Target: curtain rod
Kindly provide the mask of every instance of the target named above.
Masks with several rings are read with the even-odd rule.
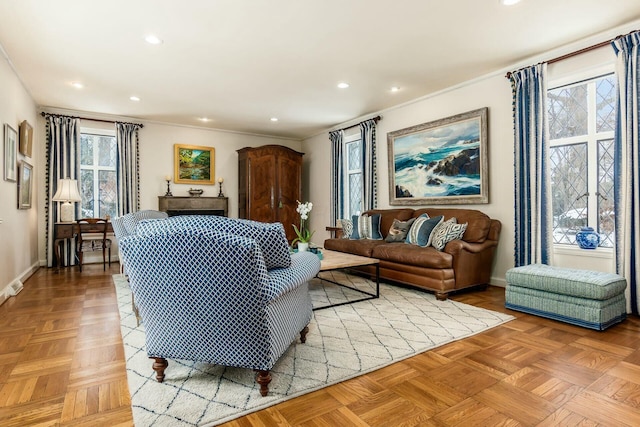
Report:
[[[61,117],[74,118],[99,122],[110,123],[119,123],[136,125],[143,129],[144,125],[139,123],[134,123],[119,121],[100,119],[91,118],[75,116],[69,116],[65,115],[42,112],[41,111],[41,116],[44,117],[48,115],[56,117]]]
[[[335,129],[334,131],[343,131],[359,125],[359,123],[355,125],[354,125],[339,129]],[[381,116],[377,116],[366,120],[374,120],[376,123],[381,120]],[[363,122],[366,121],[365,119]],[[360,123],[362,123],[361,121]]]
[[[611,44],[612,42],[620,37],[623,37],[624,35],[620,35],[613,39],[604,41],[591,46],[586,47],[570,53],[556,57],[546,61],[540,62],[550,64],[557,62],[591,51]],[[509,79],[513,72],[507,72],[505,77]],[[625,34],[626,35],[633,34],[639,30],[635,30]],[[521,70],[521,68],[515,71]]]

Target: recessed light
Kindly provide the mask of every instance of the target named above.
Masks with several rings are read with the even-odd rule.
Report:
[[[153,44],[155,45],[164,43],[162,42],[164,41],[155,35],[151,34],[146,36],[145,37],[145,41],[149,43],[149,44]]]
[[[201,117],[197,119],[203,122],[207,122],[211,121],[211,119],[206,117]]]
[[[396,86],[394,86],[390,88],[390,91],[393,92],[398,92],[400,89],[400,87]]]
[[[85,86],[80,82],[71,82],[71,85],[77,89],[81,89]]]
[[[341,83],[338,83],[337,87],[343,89],[345,89],[349,87],[350,85],[348,83],[344,82],[339,82]]]
[[[140,98],[136,96],[131,96],[129,99],[132,101],[138,102],[139,100],[140,102]]]
[[[278,120],[278,118],[277,117],[274,117],[270,118],[270,121],[273,122],[277,122]]]
[[[522,0],[500,0],[500,2],[502,5],[509,6],[514,5],[520,2]]]

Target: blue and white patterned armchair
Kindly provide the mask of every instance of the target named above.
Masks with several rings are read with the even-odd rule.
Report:
[[[318,273],[320,266],[319,258],[313,253],[290,254],[282,225],[257,223],[220,217],[184,216],[138,224],[135,235],[123,238],[120,242],[132,289],[146,332],[146,348],[159,382],[163,382],[167,359],[183,359],[253,369],[258,372],[256,378],[263,396],[268,393],[268,385],[271,380],[270,370],[299,334],[303,343],[313,311],[308,291],[308,281]]]

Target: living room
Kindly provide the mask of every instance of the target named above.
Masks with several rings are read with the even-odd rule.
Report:
[[[19,157],[34,166],[32,205],[30,209],[16,209],[17,187],[15,182],[1,181],[0,235],[4,244],[0,246],[0,301],[12,298],[12,289],[29,286],[29,279],[38,269],[45,268],[52,247],[47,247],[46,212],[46,148],[45,122],[40,112],[86,117],[81,126],[94,129],[113,130],[113,125],[94,120],[122,120],[145,124],[140,131],[140,209],[157,209],[158,197],[165,194],[167,188],[166,175],[173,175],[175,143],[215,147],[215,177],[224,179],[222,190],[229,199],[229,217],[238,217],[238,188],[237,149],[273,144],[283,145],[304,153],[303,180],[303,198],[314,203],[310,228],[316,231],[313,241],[320,244],[330,235],[324,228],[331,225],[329,172],[331,155],[328,130],[351,127],[365,119],[378,115],[383,118],[377,123],[378,207],[390,208],[387,134],[408,127],[437,120],[484,107],[488,107],[489,203],[463,206],[479,210],[501,221],[502,229],[490,284],[504,287],[506,272],[514,266],[514,162],[512,97],[510,81],[504,77],[506,72],[593,46],[640,28],[640,8],[627,4],[627,19],[610,27],[584,33],[569,43],[559,43],[536,54],[512,57],[502,66],[430,93],[383,108],[348,117],[338,117],[328,126],[300,137],[278,134],[278,130],[262,134],[150,120],[131,114],[123,114],[100,108],[99,102],[94,110],[76,110],[66,105],[43,104],[35,100],[32,94],[37,89],[27,84],[28,77],[17,72],[7,47],[11,40],[3,34],[0,43],[4,47],[0,70],[0,119],[15,128],[25,119],[34,126],[34,149],[31,157]],[[613,67],[615,60],[614,50],[608,45],[549,65],[549,81],[561,81],[584,70]],[[558,265],[613,272],[614,262],[611,251],[599,251],[591,257],[576,249],[559,251],[554,255]],[[173,195],[186,195],[191,185],[170,183]],[[218,185],[202,187],[206,195],[215,196],[218,192]]]

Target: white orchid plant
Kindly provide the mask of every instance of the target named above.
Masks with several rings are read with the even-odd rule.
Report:
[[[298,205],[296,210],[300,216],[300,229],[294,224],[292,224],[296,234],[297,238],[293,240],[292,244],[295,244],[297,242],[305,243],[309,243],[315,231],[312,232],[308,229],[307,222],[309,218],[309,215],[314,205],[310,202],[301,203],[300,201],[297,201]]]

